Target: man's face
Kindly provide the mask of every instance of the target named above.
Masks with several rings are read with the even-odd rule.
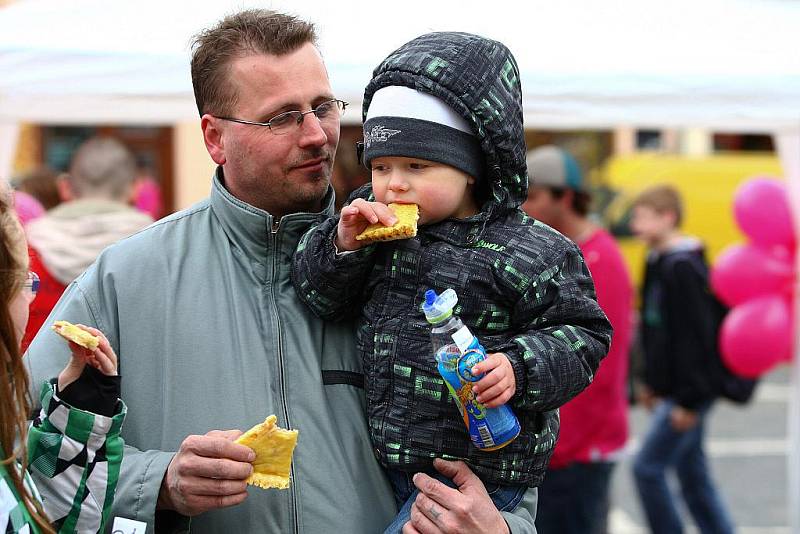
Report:
[[[527,200],[522,204],[521,208],[530,216],[558,230],[563,214],[564,207],[562,201],[565,197],[556,198],[548,187],[531,185],[529,188]]]
[[[339,125],[325,126],[312,114],[307,114],[300,125],[281,135],[274,134],[268,127],[243,124],[212,118],[220,133],[221,155],[227,189],[237,198],[269,212],[278,217],[288,213],[320,210],[321,202],[330,180],[335,153],[339,139]],[[309,43],[297,50],[282,56],[261,54],[244,56],[233,60],[229,68],[229,77],[238,95],[238,100],[229,115],[235,118],[266,123],[280,113],[293,110],[307,111],[332,98],[332,91],[322,59],[316,47]]]

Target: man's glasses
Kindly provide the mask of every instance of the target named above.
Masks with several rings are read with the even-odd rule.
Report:
[[[33,271],[29,271],[27,275],[26,279],[23,285],[23,290],[32,297],[35,297],[39,290],[40,284],[40,280],[37,274]]]
[[[260,122],[220,116],[216,118],[228,121],[244,124],[268,127],[273,134],[280,135],[284,135],[296,131],[303,122],[306,115],[313,113],[323,126],[338,126],[341,118],[348,104],[347,102],[336,99],[331,99],[320,104],[315,108],[305,112],[297,111],[290,111],[279,114],[266,122]]]

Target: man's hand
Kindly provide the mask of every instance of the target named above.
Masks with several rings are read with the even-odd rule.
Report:
[[[370,225],[379,222],[386,226],[394,225],[397,221],[396,215],[386,205],[379,202],[371,202],[358,198],[341,210],[335,243],[338,251],[354,251],[366,245],[354,238]]]
[[[473,390],[477,395],[477,401],[490,408],[500,407],[511,399],[516,389],[516,383],[513,368],[509,359],[504,353],[494,353],[488,354],[485,360],[475,365],[471,371],[473,375],[487,374],[473,385]]]
[[[676,405],[672,409],[670,415],[670,421],[673,429],[678,432],[685,432],[693,428],[698,422],[697,412]]]
[[[510,533],[507,524],[487,493],[483,484],[464,462],[458,461],[454,462],[436,459],[433,464],[439,472],[454,481],[458,489],[454,489],[424,474],[415,475],[413,481],[420,492],[411,508],[411,519],[403,527],[403,534],[481,534],[485,533],[502,534]]]
[[[160,489],[157,508],[174,510],[182,515],[193,516],[212,509],[222,508],[239,504],[247,498],[246,481],[253,469],[251,462],[255,460],[255,453],[249,447],[232,442],[243,433],[238,430],[221,431],[215,430],[203,436],[197,435],[188,436],[182,443],[179,450],[169,464]]]

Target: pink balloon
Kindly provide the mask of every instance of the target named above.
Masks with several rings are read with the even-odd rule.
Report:
[[[791,211],[786,190],[784,183],[775,179],[759,177],[746,181],[737,189],[734,202],[734,216],[740,228],[754,243],[768,248],[776,245],[794,248],[796,242]]]
[[[786,253],[780,254],[776,251],[772,252],[751,244],[736,244],[725,249],[717,259],[711,270],[711,286],[715,294],[728,306],[734,306],[760,296],[775,294],[790,294],[793,288],[794,274],[793,258]]]
[[[761,297],[739,305],[732,309],[724,319],[720,332],[720,349],[723,360],[730,370],[739,375],[750,378],[758,377],[780,363],[790,359],[793,340],[792,318],[788,298],[774,295]]]
[[[44,215],[45,211],[41,203],[34,197],[27,193],[20,191],[14,191],[13,194],[14,208],[21,223],[24,226],[30,221],[40,217]]]

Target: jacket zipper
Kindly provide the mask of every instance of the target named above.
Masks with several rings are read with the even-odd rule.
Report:
[[[278,233],[280,221],[272,225],[271,230],[271,234],[273,247],[272,262],[273,260],[272,283],[270,284],[271,300],[271,305],[273,309],[273,313],[276,320],[278,337],[277,341],[278,365],[278,373],[280,386],[281,404],[285,421],[286,427],[291,429],[292,427],[289,416],[288,406],[286,400],[286,389],[284,371],[283,344],[282,335],[282,325],[276,302],[275,286],[278,276],[277,259],[279,255],[278,240]],[[299,534],[299,522],[296,496],[294,484],[296,480],[294,476],[294,463],[290,468],[290,472],[293,483],[290,487],[290,505],[294,527],[293,532]]]

